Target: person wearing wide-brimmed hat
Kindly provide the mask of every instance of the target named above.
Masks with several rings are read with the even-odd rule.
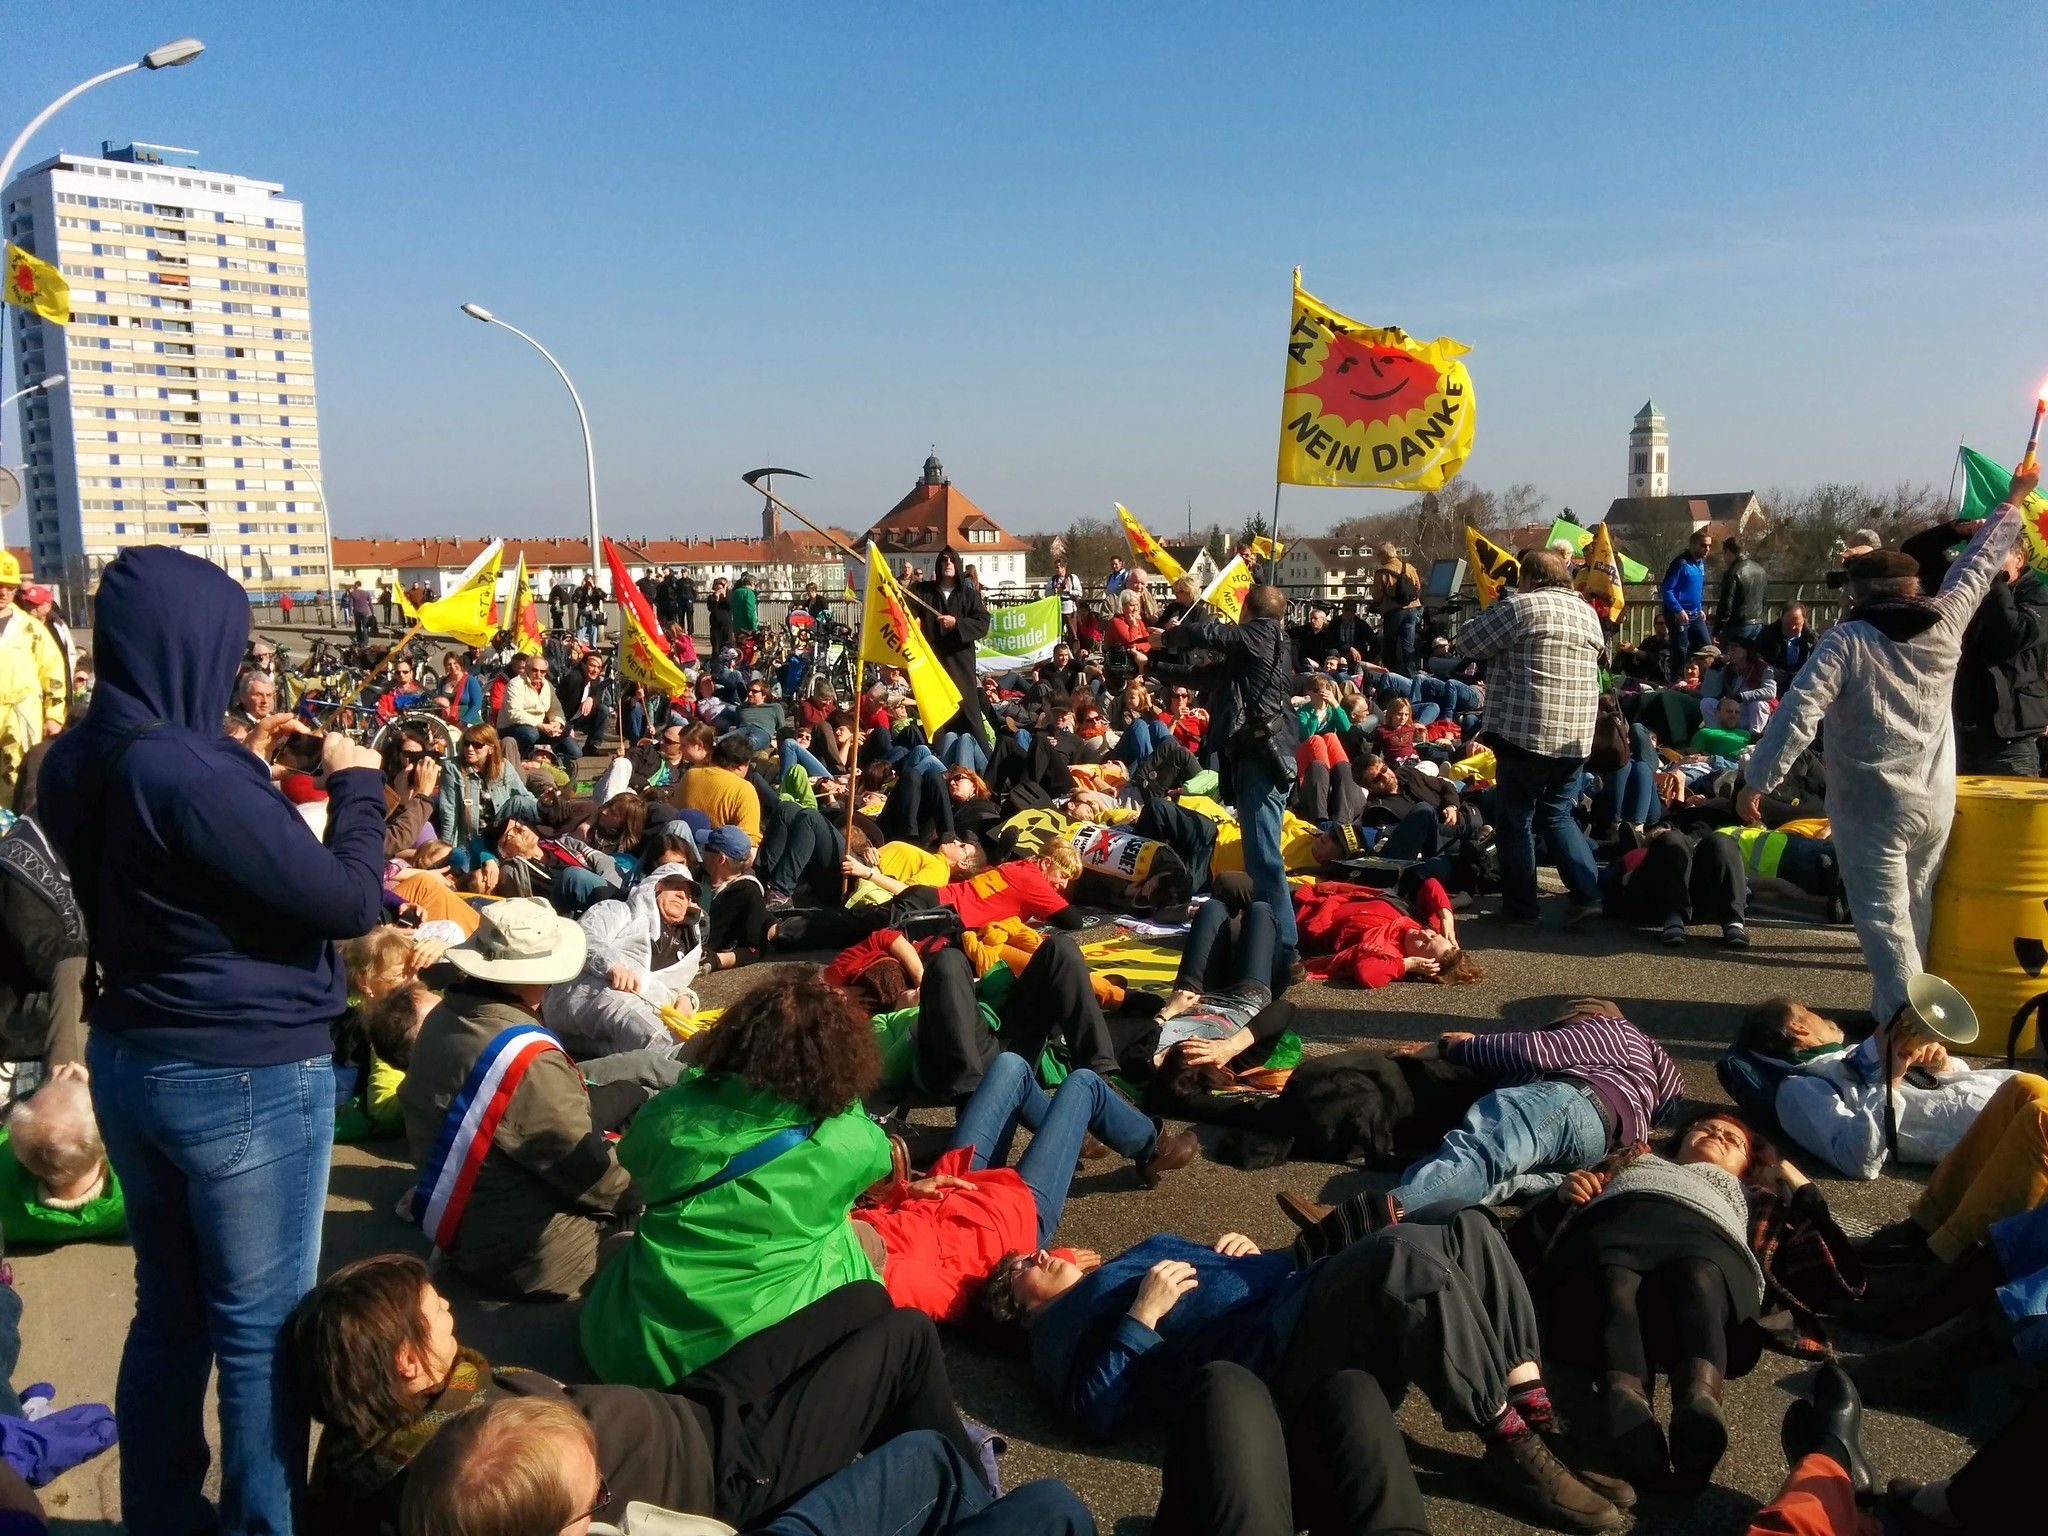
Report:
[[[630,1179],[594,1123],[582,1074],[559,1043],[539,1026],[540,1004],[548,989],[578,976],[587,957],[584,930],[537,899],[509,899],[488,906],[474,935],[445,956],[463,976],[421,1026],[400,1097],[412,1159],[423,1170],[413,1212],[455,1267],[492,1291],[534,1297],[575,1295],[596,1271],[600,1241],[623,1226],[639,1205]],[[475,1168],[465,1199],[458,1194],[465,1163]],[[502,1115],[492,1124],[488,1104],[502,1098]]]

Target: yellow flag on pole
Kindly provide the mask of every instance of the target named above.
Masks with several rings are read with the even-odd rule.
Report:
[[[509,600],[509,614],[505,626],[517,651],[529,655],[544,655],[544,634],[540,620],[538,598],[533,589],[522,549],[516,568],[513,587]]]
[[[1302,289],[1297,267],[1283,393],[1277,476],[1282,483],[1426,490],[1437,489],[1457,473],[1471,452],[1474,436],[1473,393],[1463,358],[1470,348],[1447,337],[1424,343],[1398,329],[1367,326],[1335,311]]]
[[[602,539],[603,551],[612,580],[612,595],[619,605],[622,619],[618,669],[624,678],[670,696],[687,696],[691,684],[660,632],[658,617],[632,578],[612,539]]]
[[[1625,606],[1623,577],[1610,533],[1604,521],[1596,525],[1583,554],[1584,563],[1576,578],[1576,587],[1603,619],[1609,622],[1619,622]]]
[[[1136,562],[1152,570],[1169,583],[1178,581],[1185,573],[1183,568],[1148,529],[1144,527],[1124,505],[1115,502],[1114,508]]]
[[[1284,542],[1276,542],[1265,535],[1255,535],[1249,540],[1248,547],[1255,562],[1263,563],[1277,560],[1286,548]]]
[[[453,639],[470,646],[487,646],[496,634],[496,589],[500,574],[503,540],[496,540],[472,566],[468,580],[444,597],[414,606],[393,573],[393,598],[409,620],[425,633]]]
[[[1468,525],[1464,532],[1480,608],[1488,607],[1498,596],[1503,588],[1519,581],[1519,562],[1513,554],[1485,537]]]
[[[1202,596],[1203,601],[1229,622],[1240,622],[1246,597],[1255,582],[1254,574],[1241,557],[1234,556],[1222,569]]]
[[[905,673],[927,735],[935,737],[959,712],[963,703],[958,689],[941,665],[912,613],[910,600],[874,546],[870,543],[859,653],[860,662],[899,668]]]
[[[71,314],[68,283],[56,267],[39,259],[9,241],[5,246],[4,302],[28,309],[60,325],[68,324]]]

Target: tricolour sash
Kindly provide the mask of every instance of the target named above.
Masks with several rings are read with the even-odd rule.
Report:
[[[553,1034],[536,1025],[514,1025],[502,1031],[487,1044],[450,1106],[434,1149],[423,1166],[413,1201],[423,1228],[438,1250],[450,1250],[479,1170],[491,1146],[494,1133],[528,1068],[543,1053],[563,1050]]]

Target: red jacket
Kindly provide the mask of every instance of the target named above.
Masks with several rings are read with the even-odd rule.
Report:
[[[1033,1194],[1013,1168],[987,1168],[970,1172],[971,1147],[948,1150],[930,1171],[965,1178],[977,1186],[973,1191],[949,1189],[936,1199],[919,1198],[894,1189],[878,1205],[856,1209],[852,1218],[869,1223],[882,1238],[887,1255],[883,1281],[895,1305],[921,1311],[941,1322],[962,1321],[982,1283],[1005,1254],[1036,1251],[1038,1214]]]
[[[1349,980],[1369,989],[1386,985],[1405,975],[1405,956],[1400,943],[1403,933],[1426,926],[1439,929],[1438,914],[1451,909],[1447,891],[1432,878],[1419,886],[1413,907],[1423,921],[1373,889],[1339,882],[1320,882],[1296,892],[1297,922],[1305,967],[1312,978]]]

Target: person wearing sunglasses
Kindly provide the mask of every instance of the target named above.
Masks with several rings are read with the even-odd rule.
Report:
[[[496,724],[501,736],[515,741],[522,756],[530,756],[545,742],[566,768],[573,768],[579,753],[574,735],[569,730],[562,704],[549,680],[547,662],[539,656],[526,657],[507,682]]]

